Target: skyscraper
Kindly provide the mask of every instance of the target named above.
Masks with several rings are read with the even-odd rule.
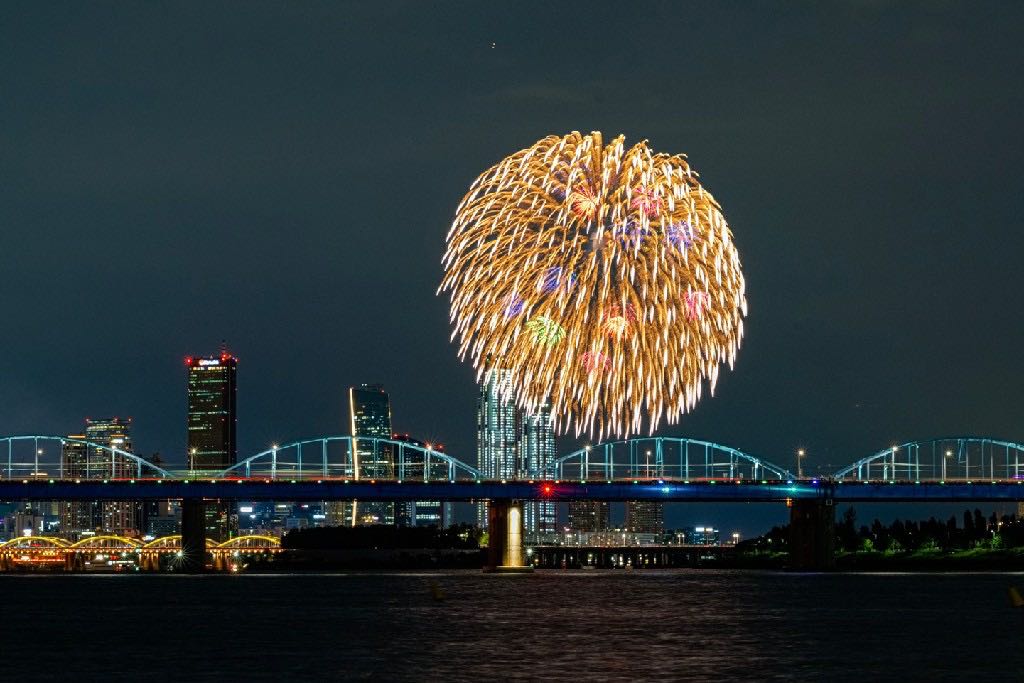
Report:
[[[390,439],[392,435],[391,426],[391,411],[389,397],[381,384],[362,384],[349,388],[350,420],[350,432],[354,439],[355,454],[357,458],[360,478],[389,478],[393,476],[393,455],[387,444],[379,444],[370,440],[360,441],[359,437],[369,437],[379,439]]]
[[[236,407],[237,393],[236,376],[238,360],[224,350],[218,357],[186,357],[188,370],[188,466],[190,470],[221,470],[237,463],[237,412]]]
[[[96,446],[101,446],[132,454],[131,419],[114,418],[105,419],[86,419],[84,434],[70,435],[62,448],[62,470],[65,477],[78,479],[93,478],[131,478],[136,476],[136,468],[132,460]],[[123,535],[133,535],[141,530],[141,504],[136,502],[121,502],[75,501],[62,503],[60,509],[60,526],[63,534],[76,537],[86,532],[105,532]]]
[[[390,399],[381,384],[362,384],[349,388],[349,416],[356,470],[355,477],[359,479],[392,478],[394,474],[394,454],[389,444],[379,443],[373,439],[392,439]],[[360,522],[394,524],[394,503],[353,503],[352,525]]]
[[[519,467],[518,478],[533,480],[554,478],[552,470],[556,454],[556,449],[550,405],[545,403],[534,414],[524,414],[519,444]],[[524,504],[524,533],[537,534],[553,533],[556,528],[556,517],[554,501],[529,501]]]
[[[498,480],[516,478],[518,465],[517,458],[521,428],[520,412],[516,407],[511,384],[512,380],[511,370],[493,369],[486,372],[479,386],[477,410],[477,446],[478,466],[484,478]],[[488,521],[488,511],[486,501],[477,505],[477,524],[486,529]]]
[[[190,470],[220,471],[237,463],[237,386],[236,382],[237,360],[223,348],[219,356],[185,358],[188,369],[187,390],[188,406],[187,429],[188,466]],[[230,502],[207,502],[205,509],[205,524],[207,536],[215,540],[228,540],[237,529],[234,507]]]

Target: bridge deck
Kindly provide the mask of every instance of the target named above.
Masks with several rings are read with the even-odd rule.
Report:
[[[723,480],[690,482],[668,481],[557,482],[487,481],[424,482],[254,479],[222,480],[129,480],[0,480],[0,500],[148,500],[196,498],[254,501],[407,500],[469,501],[483,499],[523,499],[619,501],[634,500],[669,502],[780,502],[792,499],[833,499],[836,503],[885,502],[1024,501],[1024,482],[1018,480],[961,482],[830,482],[813,480],[756,482]]]

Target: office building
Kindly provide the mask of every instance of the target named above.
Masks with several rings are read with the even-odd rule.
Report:
[[[237,463],[237,359],[223,350],[219,356],[209,357],[187,357],[188,374],[188,469],[193,470],[222,470]]]
[[[358,479],[389,479],[394,477],[394,454],[389,443],[381,443],[378,439],[390,440],[392,435],[390,398],[381,384],[362,384],[349,388],[349,423],[353,444],[356,471],[353,476]],[[352,507],[352,524],[395,524],[395,503],[365,503],[353,502]]]
[[[187,444],[188,466],[190,470],[220,471],[237,463],[237,360],[223,348],[219,356],[186,358],[188,373],[187,381],[188,433]],[[207,537],[219,541],[227,540],[237,532],[237,517],[231,502],[211,502],[205,505],[205,522]]]
[[[692,545],[710,545],[715,546],[720,545],[720,537],[719,530],[709,526],[707,527],[694,527],[688,531],[686,542]]]
[[[354,446],[359,469],[357,477],[361,479],[390,478],[394,476],[394,460],[389,444],[380,444],[372,439],[392,439],[390,398],[381,384],[363,384],[349,388],[350,422],[350,433],[354,438]]]
[[[512,386],[512,371],[501,369],[491,369],[485,373],[479,387],[477,410],[477,462],[484,479],[498,480],[515,478],[518,470],[518,452],[521,428],[520,411],[516,408]],[[477,523],[482,528],[487,528],[488,512],[486,501],[477,505]]]

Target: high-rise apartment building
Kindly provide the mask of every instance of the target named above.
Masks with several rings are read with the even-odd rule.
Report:
[[[95,532],[102,529],[102,510],[100,501],[64,501],[59,504],[59,527],[62,535],[67,538],[76,539],[84,532]],[[88,478],[99,478],[99,468],[90,468],[89,464],[91,448],[85,443],[85,434],[68,434],[68,440],[62,444],[62,477],[79,479]]]
[[[516,407],[511,370],[493,369],[486,372],[479,386],[477,410],[477,445],[478,467],[485,479],[503,480],[519,479],[533,480],[551,478],[556,448],[550,404],[543,404],[531,415]],[[550,501],[529,501],[524,504],[524,532],[529,534],[548,533],[556,530],[556,505]],[[488,519],[487,502],[478,503],[477,520],[479,526],[486,528]]]
[[[609,503],[605,501],[573,501],[568,503],[568,525],[571,530],[579,532],[598,532],[607,530],[609,526]]]
[[[119,456],[117,452],[132,453],[131,420],[116,417],[107,419],[86,419],[84,433],[70,435],[62,447],[62,469],[64,477],[79,479],[93,478],[98,479],[131,478],[136,476],[137,468],[130,458]],[[141,532],[142,503],[127,501],[117,502],[103,501],[74,501],[62,503],[60,507],[60,528],[64,535],[77,538],[84,533],[114,533],[120,535],[133,535]]]
[[[556,457],[556,446],[550,404],[544,403],[534,414],[524,414],[518,449],[519,461],[518,478],[533,480],[549,479],[553,478],[552,468]],[[523,510],[524,534],[542,534],[553,533],[556,529],[556,511],[554,501],[525,501]]]
[[[625,527],[628,531],[636,533],[661,534],[664,532],[664,504],[653,501],[628,501],[626,504]]]
[[[394,478],[394,454],[390,444],[382,443],[376,439],[391,439],[392,435],[390,398],[381,384],[362,384],[349,388],[349,413],[350,433],[353,438],[354,465],[356,469],[355,477],[359,479]],[[352,504],[352,524],[365,523],[393,524],[395,520],[395,503],[357,503]]]
[[[185,358],[188,370],[187,387],[188,416],[187,421],[188,438],[187,443],[188,465],[190,470],[220,471],[237,463],[237,360],[223,348],[219,356]],[[207,502],[205,509],[206,536],[215,540],[228,540],[237,530],[237,519],[231,502]]]
[[[501,369],[491,369],[486,372],[479,386],[477,409],[477,457],[478,467],[485,479],[499,480],[516,478],[518,469],[518,452],[521,429],[520,411],[516,408],[512,385],[512,371]],[[488,511],[486,501],[477,505],[477,524],[486,529],[488,521]]]

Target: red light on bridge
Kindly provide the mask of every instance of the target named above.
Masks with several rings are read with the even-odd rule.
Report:
[[[553,488],[550,484],[547,484],[543,485],[541,490],[544,495],[549,495],[553,492]]]

